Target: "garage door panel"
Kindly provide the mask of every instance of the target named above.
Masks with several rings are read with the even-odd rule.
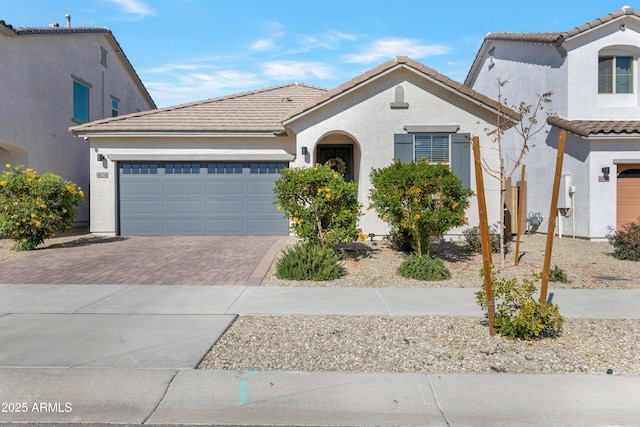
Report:
[[[617,190],[617,230],[622,230],[623,226],[637,220],[640,215],[640,165],[618,165]]]
[[[221,200],[214,202],[206,202],[205,214],[208,215],[224,214],[229,215],[237,215],[244,216],[246,213],[246,204],[244,200]]]
[[[170,235],[203,235],[203,230],[202,221],[200,217],[192,219],[185,218],[167,219],[162,220],[163,234]]]
[[[273,199],[274,179],[252,182],[248,189],[248,195],[269,196]]]
[[[278,212],[276,207],[273,203],[273,199],[267,199],[265,200],[247,200],[247,206],[248,212],[262,212],[270,214],[274,213],[273,214],[277,217],[284,217],[282,212]]]
[[[160,235],[162,230],[160,220],[156,219],[151,219],[146,216],[141,218],[136,219],[130,218],[123,224],[121,226],[120,234],[125,235]]]
[[[155,181],[150,181],[146,179],[142,180],[134,179],[129,179],[126,186],[120,186],[120,195],[126,197],[126,196],[135,195],[133,196],[145,195],[153,197],[157,197],[161,192],[161,186],[159,182]]]
[[[203,183],[196,181],[192,181],[192,176],[189,176],[190,179],[179,182],[171,181],[163,183],[162,190],[164,195],[171,196],[179,196],[186,197],[198,195],[202,195],[203,191]]]
[[[122,203],[121,213],[125,214],[129,214],[136,215],[134,214],[158,215],[160,212],[160,202],[157,200],[131,200],[126,203]]]
[[[245,187],[246,183],[237,179],[223,179],[216,182],[206,182],[206,195],[245,195]],[[217,178],[219,176],[213,176]]]
[[[201,215],[203,212],[202,205],[202,201],[198,200],[172,200],[168,201],[163,201],[163,214],[174,215],[183,215],[196,214]]]
[[[125,171],[122,163],[119,175],[119,206],[120,234],[129,235],[244,235],[248,234],[267,235],[288,235],[288,220],[275,208],[273,188],[275,180],[280,176],[278,172],[283,165],[268,164],[210,163],[194,163],[174,164],[157,162],[155,168],[147,168],[144,164],[132,165]]]

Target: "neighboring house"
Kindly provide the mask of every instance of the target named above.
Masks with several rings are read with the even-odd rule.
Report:
[[[484,129],[495,125],[498,107],[496,102],[406,57],[397,57],[330,91],[302,84],[291,84],[93,122],[71,128],[73,135],[88,139],[91,150],[91,232],[110,234],[194,234],[288,234],[288,222],[273,204],[273,187],[282,167],[309,167],[338,157],[346,163],[345,178],[358,183],[358,200],[367,207],[370,187],[370,169],[388,166],[394,158],[409,161],[426,157],[433,161],[447,161],[467,186],[475,190],[469,135],[484,135]],[[387,226],[371,211],[366,211],[359,224],[365,233],[387,234]],[[498,221],[498,183],[487,182],[490,221]],[[476,197],[467,213],[472,224],[478,223]],[[483,154],[489,163],[498,164],[496,151],[486,147]],[[516,120],[517,114],[509,110],[510,117]]]
[[[530,152],[525,156],[527,189],[527,211],[540,214],[548,220],[556,159],[559,130],[567,131],[559,205],[558,233],[602,241],[613,230],[640,217],[640,66],[640,12],[627,7],[566,32],[520,33],[489,33],[482,44],[464,85],[487,94],[497,94],[496,80],[508,80],[501,93],[512,103],[524,102],[535,103],[538,94],[553,91],[551,109],[555,114],[547,119],[547,134],[540,134],[530,145]],[[504,142],[509,157],[514,159],[520,138],[511,130],[506,132]],[[514,175],[519,180],[520,171]]]
[[[2,56],[0,67],[0,164],[25,165],[42,174],[49,172],[56,174],[79,185],[89,194],[89,146],[68,133],[68,127],[102,118],[156,108],[154,103],[111,32],[108,28],[71,27],[15,28],[0,20],[0,49]],[[76,219],[77,223],[86,224],[89,218],[89,204],[85,201]]]

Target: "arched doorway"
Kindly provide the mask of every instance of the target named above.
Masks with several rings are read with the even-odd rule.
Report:
[[[316,154],[315,152],[316,163],[324,164],[328,164],[335,170],[343,174],[346,181],[358,182],[359,162],[359,148],[353,139],[347,135],[338,133],[334,133],[325,136],[319,140],[316,146]]]

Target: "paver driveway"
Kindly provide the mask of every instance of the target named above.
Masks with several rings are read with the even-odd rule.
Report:
[[[31,254],[0,263],[0,284],[123,284],[198,285],[259,285],[276,255],[288,240],[287,236],[199,236],[177,237],[147,237],[135,236],[91,240],[87,245],[72,247],[60,247]]]

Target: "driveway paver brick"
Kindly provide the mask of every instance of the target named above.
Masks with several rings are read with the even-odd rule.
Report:
[[[287,240],[287,236],[184,236],[160,237],[134,236],[97,239],[81,246],[49,249],[25,256],[2,262],[0,283],[9,284],[107,284],[172,285],[259,285],[275,257]]]

